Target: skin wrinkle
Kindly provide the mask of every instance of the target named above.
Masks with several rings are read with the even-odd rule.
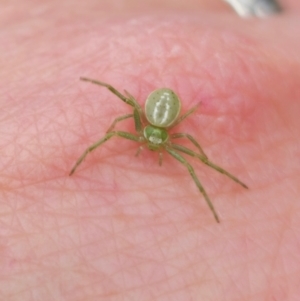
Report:
[[[111,51],[113,57],[115,55],[113,54],[115,50],[113,50],[113,49],[118,49],[115,47],[112,48]],[[122,44],[127,45],[126,48],[129,48],[130,44],[128,47],[127,42],[126,40],[122,42],[124,43]],[[115,31],[111,34],[114,35],[112,34],[118,35],[118,31],[117,30],[113,30]],[[140,45],[136,45],[132,45],[132,47],[136,47],[140,48]],[[159,41],[160,41],[160,40],[156,38],[155,34],[153,34],[153,37]],[[167,50],[169,48],[167,47],[162,47]],[[167,40],[171,41],[171,38],[170,40],[169,36]],[[140,39],[137,35],[136,39]],[[140,26],[142,26],[145,24],[140,24]],[[127,32],[127,35],[130,34],[130,30],[128,34]],[[178,39],[178,36],[176,36],[176,39]],[[116,45],[119,47],[122,45]],[[142,43],[143,45],[146,43]],[[160,59],[158,58],[156,57],[156,59]],[[122,38],[123,40],[123,35]],[[194,49],[196,49],[195,47]],[[168,68],[167,66],[166,68]],[[156,44],[157,46],[157,43]],[[125,51],[126,53],[126,50]],[[149,60],[148,61],[149,63]],[[152,63],[153,65],[153,62]]]
[[[272,276],[275,270],[276,270],[275,266],[279,256],[278,256],[280,252],[280,246],[282,243],[284,235],[285,229],[283,228],[280,234],[281,234],[280,237],[277,248],[278,247],[274,253],[271,256],[273,255],[273,263],[272,265],[268,277],[269,275],[269,281],[268,286],[269,284],[269,290],[272,286],[272,282],[273,282]]]

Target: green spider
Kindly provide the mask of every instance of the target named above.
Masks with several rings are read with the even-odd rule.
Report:
[[[222,168],[216,165],[210,161],[197,141],[190,135],[186,133],[180,133],[168,134],[169,130],[180,123],[190,115],[197,109],[198,104],[179,117],[181,106],[181,102],[178,96],[171,89],[163,88],[158,89],[152,92],[148,97],[145,104],[145,109],[143,112],[142,108],[132,95],[125,90],[124,95],[119,92],[109,84],[88,78],[82,77],[81,80],[93,83],[107,88],[114,94],[127,104],[133,107],[133,113],[121,116],[115,119],[107,131],[106,135],[101,139],[87,148],[77,161],[69,174],[71,176],[89,153],[111,138],[116,136],[137,142],[141,145],[136,152],[137,157],[145,144],[150,150],[159,152],[159,165],[162,164],[163,149],[187,168],[196,185],[204,197],[217,222],[220,222],[217,214],[212,203],[205,190],[198,179],[192,166],[180,153],[182,153],[199,159],[205,164],[211,167],[221,173],[227,176],[245,188],[249,188],[234,176]],[[136,134],[122,131],[112,131],[117,123],[128,118],[134,118]],[[181,145],[173,143],[171,139],[186,138],[198,149],[199,153],[191,150]]]

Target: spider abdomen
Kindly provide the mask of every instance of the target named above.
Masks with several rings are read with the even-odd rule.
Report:
[[[157,127],[166,128],[172,125],[176,120],[180,112],[181,108],[181,103],[179,98],[171,89],[165,88],[161,88],[152,92],[148,97],[145,104],[145,114],[147,119],[149,123]]]

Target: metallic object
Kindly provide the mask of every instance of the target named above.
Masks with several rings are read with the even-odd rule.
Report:
[[[84,77],[79,79],[101,86],[105,87],[127,104],[132,107],[132,113],[120,116],[115,119],[107,131],[105,136],[88,147],[78,159],[69,174],[71,176],[89,153],[100,146],[113,137],[118,137],[137,142],[139,145],[136,156],[146,147],[152,151],[157,151],[159,154],[159,165],[162,165],[163,153],[167,153],[187,168],[187,169],[198,189],[203,196],[213,214],[216,221],[220,222],[218,215],[214,208],[213,204],[199,180],[195,172],[193,167],[182,154],[184,154],[200,160],[206,165],[225,175],[244,188],[249,189],[245,184],[224,169],[210,161],[195,138],[187,133],[169,133],[170,129],[181,122],[195,112],[195,110],[199,107],[199,103],[183,114],[179,116],[181,108],[181,101],[173,90],[166,88],[155,89],[148,97],[146,101],[144,110],[134,97],[124,90],[124,95],[109,84],[96,80]],[[135,126],[135,133],[113,130],[117,123],[129,118],[133,119]],[[177,138],[186,139],[190,141],[197,150],[195,151],[174,142]],[[150,186],[154,192],[160,187]]]
[[[243,17],[266,17],[271,15],[280,13],[282,10],[281,6],[279,4],[276,0],[223,0],[225,1],[231,5],[238,15],[242,16]]]

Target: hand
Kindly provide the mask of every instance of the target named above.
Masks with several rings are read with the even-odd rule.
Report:
[[[150,1],[111,1],[64,2],[48,1],[37,4],[25,0],[17,5],[2,2],[1,35],[0,45],[3,63],[1,70],[1,183],[2,196],[0,200],[1,243],[0,300],[26,300],[106,300],[295,300],[299,295],[300,259],[299,255],[300,197],[299,183],[300,149],[300,71],[299,3],[282,3],[286,10],[284,14],[264,19],[241,19],[222,1],[166,1],[158,6]],[[143,105],[148,94],[156,88],[167,86],[179,94],[183,103],[183,113],[201,101],[199,109],[175,129],[179,132],[187,132],[195,136],[210,159],[234,174],[249,186],[248,191],[194,159],[188,158],[211,199],[222,221],[218,225],[186,169],[165,153],[162,168],[158,164],[158,155],[146,149],[136,158],[137,143],[113,138],[90,154],[70,178],[67,174],[86,147],[102,137],[114,118],[131,112],[130,107],[104,88],[79,81],[81,75],[108,82],[120,90],[126,89]],[[127,120],[117,125],[119,129],[134,131],[133,121]]]

